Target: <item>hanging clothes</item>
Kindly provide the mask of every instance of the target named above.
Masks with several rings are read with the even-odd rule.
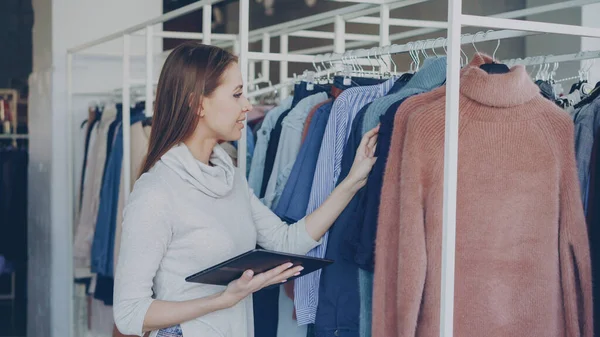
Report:
[[[292,103],[293,97],[288,97],[278,106],[269,111],[266,115],[257,134],[254,153],[248,180],[250,187],[254,192],[257,197],[259,196],[263,180],[267,149],[272,131],[280,115],[290,108]]]
[[[586,202],[592,207],[588,207],[586,218],[590,245],[592,269],[592,280],[596,280],[600,279],[600,251],[598,244],[600,241],[600,207],[596,206],[600,200],[600,162],[599,164],[600,156],[600,133],[597,132],[593,144],[590,165],[589,189]],[[600,321],[600,285],[597,281],[593,283],[593,301],[594,323],[594,336],[600,336],[600,324],[596,324]]]
[[[307,89],[308,82],[302,82],[295,85],[293,99],[291,107],[280,115],[271,133],[269,143],[267,148],[265,164],[262,181],[262,184],[260,192],[260,199],[264,198],[267,191],[268,184],[273,171],[274,166],[283,127],[283,121],[300,102],[306,98],[315,94],[327,92],[331,90],[331,86],[325,86],[314,84],[311,90]]]
[[[123,134],[122,125],[120,122],[115,128],[115,135],[110,155],[108,159],[100,195],[100,202],[93,242],[91,256],[91,268],[92,272],[108,277],[114,277],[113,268],[114,240],[116,228],[117,214],[120,186],[123,157]],[[131,125],[142,121],[146,118],[142,110],[130,116]]]
[[[10,146],[3,147],[0,144],[0,216],[2,216],[2,221],[0,221],[0,255],[4,257],[10,264],[26,265],[27,261],[27,182],[28,154],[27,150]]]
[[[91,151],[93,154],[88,162],[88,167],[86,170],[85,187],[83,193],[81,209],[75,230],[75,234],[73,251],[74,257],[75,278],[87,278],[91,277],[91,248],[98,214],[98,210],[100,199],[100,193],[105,166],[104,165],[107,154],[107,143],[109,127],[116,117],[117,113],[117,108],[113,105],[107,107],[103,110],[101,119],[98,125],[95,143]]]
[[[308,206],[305,214],[310,214],[319,207],[333,190],[340,173],[343,150],[349,135],[353,119],[362,107],[376,98],[385,95],[394,85],[395,77],[380,84],[362,87],[354,87],[346,90],[335,99],[325,132],[319,155]],[[306,324],[315,323],[318,300],[318,289],[321,272],[321,269],[297,280],[295,284],[295,305],[297,312],[299,324]],[[327,245],[328,234],[323,235],[323,243],[308,253],[307,256],[324,257]]]
[[[303,143],[296,159],[287,183],[284,188],[282,195],[278,204],[274,211],[280,218],[289,223],[295,222],[306,216],[306,209],[308,204],[318,157],[324,134],[333,104],[332,100],[328,100],[317,108],[309,127],[306,139]]]
[[[575,128],[575,149],[578,172],[578,176],[581,188],[581,198],[584,202],[584,209],[588,210],[587,199],[587,192],[589,187],[590,165],[590,160],[592,152],[592,148],[597,131],[600,126],[600,100],[596,99],[590,103],[580,108],[577,112],[574,120]]]
[[[337,262],[322,271],[319,288],[319,293],[315,323],[315,329],[319,335],[344,336],[358,336],[360,303],[358,289],[358,276],[356,266],[341,258],[339,254],[343,236],[345,223],[336,221],[329,231],[328,245],[325,257]],[[344,150],[341,163],[341,169],[337,184],[347,177],[355,157],[357,149],[361,140],[361,131],[364,114],[367,106],[364,106],[357,114],[352,123],[350,135]]]
[[[445,57],[426,60],[421,70],[412,76],[408,82],[395,93],[378,98],[369,107],[365,113],[364,120],[361,131],[362,136],[381,122],[382,116],[389,114],[384,124],[380,128],[380,133],[378,137],[377,157],[378,159],[367,181],[367,187],[358,193],[356,198],[362,200],[361,204],[345,221],[353,224],[347,232],[351,238],[348,242],[348,258],[353,259],[362,269],[373,271],[374,259],[373,259],[375,239],[373,234],[366,237],[362,237],[365,227],[376,227],[377,217],[383,173],[388,153],[388,146],[393,127],[388,121],[392,121],[397,109],[405,99],[411,96],[428,92],[440,86],[445,82],[447,61]]]
[[[302,99],[290,112],[282,121],[282,129],[281,136],[275,157],[272,171],[264,194],[263,203],[268,207],[272,209],[276,207],[284,187],[287,182],[288,178],[301,146],[302,138],[302,133],[307,116],[314,106],[327,100],[327,93],[321,92]]]
[[[346,254],[346,237],[358,221],[362,221],[366,200],[378,199],[379,195],[373,188],[369,194],[364,188],[358,192],[333,225],[329,237],[331,244],[328,243],[326,257],[336,261],[336,265],[324,270],[319,289],[319,302],[317,312],[317,330],[321,324],[328,330],[335,328],[345,327],[350,335],[359,335],[359,330],[369,331],[368,318],[371,306],[365,301],[372,289],[369,285],[359,284],[360,279],[357,265],[345,259]],[[421,71],[409,78],[408,83],[399,79],[394,85],[395,92],[376,99],[370,104],[364,107],[358,115],[352,128],[354,136],[348,141],[342,161],[342,172],[337,183],[342,180],[350,169],[356,152],[366,128],[370,130],[378,124],[378,118],[382,113],[372,108],[375,104],[379,109],[390,108],[386,105],[393,100],[403,100],[406,95],[416,94],[430,90],[442,84],[445,80],[445,58],[427,60]],[[378,153],[378,163],[385,163],[385,158],[380,158]],[[372,183],[375,178],[372,174],[369,179]],[[396,106],[397,102],[393,102],[392,106]],[[361,304],[361,296],[365,298]],[[378,143],[378,151],[381,149]],[[345,282],[340,283],[343,278]]]
[[[302,128],[308,112],[317,104],[327,99],[325,91],[331,88],[324,86],[317,86],[312,90],[308,90],[306,81],[296,85],[290,108],[282,112],[278,117],[269,137],[266,152],[266,158],[263,172],[260,194],[262,203],[271,209],[273,201],[278,198],[285,184],[281,181],[287,178],[289,173],[284,176],[279,177],[281,166],[288,166],[287,160],[295,160],[286,154],[281,152],[280,148],[298,152],[295,146],[299,137],[294,127]],[[276,287],[271,289],[264,289],[257,292],[253,295],[254,319],[254,330],[256,336],[273,337],[277,336],[279,316],[280,290]]]
[[[87,166],[88,154],[89,154],[90,144],[93,144],[95,140],[95,136],[96,132],[94,132],[95,128],[101,117],[101,113],[98,107],[94,107],[89,109],[89,114],[86,125],[84,148],[83,160],[81,174],[79,193],[79,213],[81,209],[83,194],[84,184]]]
[[[588,238],[579,192],[576,170],[572,121],[560,108],[543,98],[523,67],[515,66],[509,73],[491,75],[477,67],[468,67],[462,76],[460,91],[459,162],[458,173],[456,259],[455,321],[454,330],[455,335],[508,336],[553,336],[557,335],[592,336],[592,296]],[[433,336],[439,334],[440,276],[442,229],[443,169],[445,97],[412,112],[407,122],[401,166],[389,158],[384,180],[400,169],[400,204],[385,206],[400,208],[399,218],[384,220],[396,222],[400,228],[397,271],[388,267],[387,273],[375,277],[398,279],[397,317],[386,314],[373,318],[373,335],[379,326],[396,326],[397,335]],[[384,193],[382,199],[386,205],[389,197]],[[380,213],[380,219],[385,218],[388,214]]]
[[[411,96],[399,105],[399,110],[395,112],[394,121],[389,147],[387,159],[385,165],[380,197],[386,194],[386,199],[379,207],[379,213],[375,227],[376,236],[374,273],[377,277],[373,280],[373,290],[372,303],[376,303],[372,308],[372,316],[374,321],[379,321],[383,317],[397,317],[397,306],[398,300],[397,288],[401,286],[398,279],[394,277],[386,278],[378,276],[388,274],[388,266],[398,266],[398,238],[400,231],[397,220],[400,211],[398,207],[400,191],[398,187],[400,183],[399,179],[400,173],[399,169],[393,171],[389,170],[390,162],[401,162],[406,119],[412,112],[445,95],[445,86],[417,95]],[[398,336],[397,326],[393,324],[374,324],[372,328],[373,336]],[[487,58],[483,55],[476,54],[469,65],[477,67],[487,62],[491,62],[491,58]],[[369,295],[364,292],[361,297],[363,301],[365,313],[371,309],[371,305],[367,302]],[[356,261],[358,249],[352,250],[350,245],[350,258]],[[387,141],[384,127],[384,135],[382,140],[385,147]],[[373,178],[381,169],[378,165],[376,173],[372,173]],[[369,274],[361,273],[364,278],[369,279]],[[366,185],[369,187],[369,180]],[[369,283],[369,280],[362,283]],[[461,73],[469,67],[463,69]],[[363,226],[367,222],[363,221]],[[360,229],[355,233],[360,233]],[[362,261],[359,256],[358,261]]]

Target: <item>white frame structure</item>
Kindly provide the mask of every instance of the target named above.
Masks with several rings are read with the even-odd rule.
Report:
[[[459,87],[460,83],[461,45],[476,41],[492,40],[546,33],[600,38],[600,29],[540,22],[517,20],[526,16],[596,3],[600,0],[573,0],[484,17],[462,14],[462,0],[448,0],[448,22],[390,18],[390,10],[425,2],[429,0],[341,0],[363,3],[260,29],[249,31],[249,0],[239,0],[240,23],[238,35],[224,34],[213,34],[210,30],[212,5],[223,0],[201,0],[118,32],[70,49],[67,54],[68,152],[70,163],[68,172],[70,195],[69,201],[73,211],[72,227],[75,219],[75,171],[73,137],[73,94],[73,56],[87,49],[109,41],[123,38],[123,76],[122,81],[123,123],[128,126],[130,118],[130,91],[133,84],[143,83],[145,88],[147,111],[152,111],[153,84],[153,38],[158,37],[201,39],[204,43],[233,48],[239,54],[243,80],[249,85],[244,86],[245,95],[251,85],[269,80],[269,61],[280,61],[280,83],[272,88],[284,89],[288,83],[288,62],[301,62],[305,63],[342,61],[347,49],[379,44],[378,54],[385,55],[407,52],[415,47],[410,45],[390,45],[393,40],[404,39],[447,29],[447,41],[434,40],[428,48],[447,46],[448,63],[447,72],[445,144],[444,157],[443,240],[440,336],[447,337],[453,336],[457,171],[458,163]],[[155,32],[152,26],[203,8],[203,33],[175,32]],[[130,37],[134,34],[146,34],[146,75],[144,79],[131,79],[130,74]],[[332,39],[332,45],[298,51],[289,51],[289,36]],[[379,36],[372,36],[361,34],[345,34],[345,22],[380,25]],[[123,172],[130,172],[130,139],[129,128],[123,128]],[[500,30],[483,34],[481,38],[461,35],[463,25]],[[246,135],[244,131],[238,149],[239,167],[244,171],[246,164]],[[390,35],[389,30],[390,25],[421,27],[416,30]],[[358,59],[376,55],[370,50],[360,49],[352,51],[352,56]],[[279,37],[281,41],[279,53],[270,52],[270,38]],[[334,24],[334,32],[316,32],[309,29],[328,24]],[[262,52],[249,52],[249,42],[262,41]],[[128,197],[131,177],[125,174],[123,187]],[[261,62],[264,70],[260,77],[256,79],[255,62]],[[583,58],[583,54],[578,53],[563,57]],[[333,54],[321,55],[315,58],[314,53],[333,52]],[[378,18],[370,15],[379,14]],[[272,90],[268,88],[259,91]]]

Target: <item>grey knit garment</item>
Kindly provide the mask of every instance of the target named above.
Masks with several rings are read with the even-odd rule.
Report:
[[[440,57],[438,58],[426,59],[423,66],[409,81],[399,92],[381,97],[373,101],[365,113],[362,128],[363,135],[378,124],[382,115],[395,103],[408,97],[430,91],[440,86],[445,82],[446,78],[447,61],[446,57]]]

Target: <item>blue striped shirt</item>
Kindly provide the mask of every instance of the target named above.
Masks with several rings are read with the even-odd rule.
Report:
[[[320,150],[306,214],[310,214],[319,207],[334,189],[341,170],[341,161],[345,145],[350,133],[353,119],[362,107],[387,93],[392,87],[396,79],[395,77],[377,85],[351,88],[344,91],[334,102],[327,124]],[[319,283],[321,271],[319,270],[296,280],[294,286],[294,299],[298,323],[302,325],[314,323],[317,311]],[[326,252],[328,233],[324,234],[322,244],[309,252],[308,256],[324,258]]]

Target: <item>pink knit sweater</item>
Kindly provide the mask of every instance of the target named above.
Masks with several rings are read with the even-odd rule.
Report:
[[[463,72],[461,81],[457,221],[454,335],[459,336],[592,336],[592,298],[589,247],[575,167],[572,121],[567,114],[542,97],[523,67],[514,67],[509,74],[491,75],[475,66]],[[374,336],[437,336],[439,331],[443,186],[444,118],[445,100],[443,96],[425,106],[410,113],[406,121],[402,149],[394,148],[394,138],[386,170],[379,223],[395,223],[397,227],[397,274],[389,264],[385,273],[376,273],[376,285],[395,279],[397,292],[395,316],[374,316],[373,326],[383,325],[388,330],[374,332]],[[403,160],[393,161],[391,153],[402,151]],[[378,241],[377,251],[388,250],[384,242]],[[398,207],[396,215],[384,210]]]
[[[387,266],[397,266],[398,262],[399,226],[398,226],[400,195],[399,187],[401,175],[400,168],[406,123],[410,115],[414,112],[426,109],[429,104],[440,98],[444,98],[446,86],[442,86],[429,92],[411,97],[401,104],[396,113],[394,123],[394,130],[387,162],[382,189],[382,196],[386,196],[381,202],[377,233],[375,259],[376,257],[373,297],[374,304],[372,313],[374,322],[386,322],[382,324],[373,324],[372,336],[396,336],[398,325],[394,323],[398,318],[397,306],[398,296],[397,288],[401,283],[394,268],[391,269]],[[476,54],[468,66],[461,71],[461,76],[468,67],[478,67],[482,64],[492,62],[492,58],[482,54]]]

